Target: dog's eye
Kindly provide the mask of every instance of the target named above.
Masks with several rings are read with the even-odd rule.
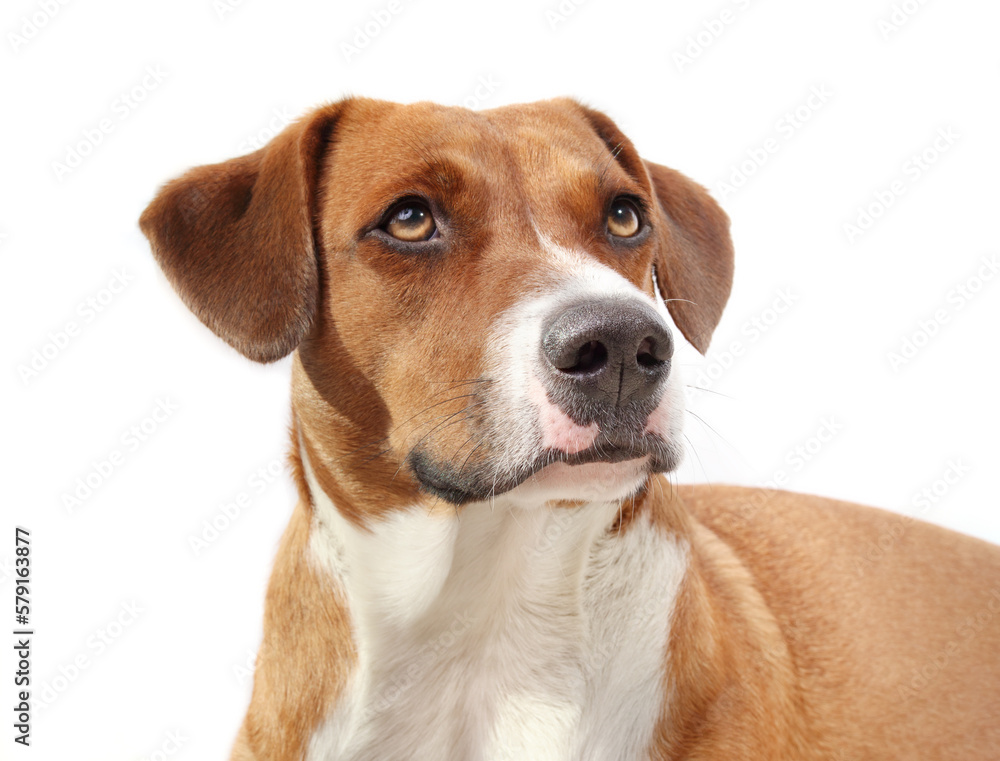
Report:
[[[437,235],[437,230],[432,213],[426,204],[417,200],[409,200],[397,205],[389,214],[387,220],[382,227],[386,233],[399,240],[409,242],[417,242],[429,240]]]
[[[623,196],[614,200],[609,210],[607,220],[607,228],[612,236],[626,238],[635,236],[641,230],[641,221],[639,211],[635,203]]]

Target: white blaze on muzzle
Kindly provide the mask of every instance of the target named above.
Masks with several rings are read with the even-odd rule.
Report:
[[[516,468],[518,463],[530,462],[545,454],[561,466],[560,484],[571,483],[573,472],[588,480],[600,477],[605,469],[610,481],[630,481],[626,476],[640,470],[610,456],[607,462],[574,463],[573,456],[588,456],[600,460],[596,454],[613,431],[602,431],[599,413],[592,419],[583,419],[553,394],[546,375],[553,372],[541,350],[546,323],[566,308],[593,300],[635,305],[648,314],[651,310],[670,324],[662,300],[652,298],[614,271],[582,253],[574,253],[546,241],[545,247],[554,265],[551,286],[537,289],[501,316],[494,327],[488,350],[491,360],[485,374],[493,380],[485,407],[491,430],[488,434],[499,470]],[[632,415],[630,433],[622,436],[640,447],[642,436],[657,437],[680,453],[682,393],[673,367],[664,376],[647,402],[624,409],[623,416]],[[536,483],[541,475],[556,468],[551,464],[533,477]],[[617,459],[642,460],[641,452],[633,458],[626,452]]]

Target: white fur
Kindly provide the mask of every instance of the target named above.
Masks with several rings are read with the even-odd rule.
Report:
[[[344,588],[360,658],[346,692],[309,745],[307,761],[455,759],[463,761],[641,759],[663,707],[665,657],[671,612],[687,563],[687,549],[641,518],[620,535],[608,530],[620,509],[617,503],[593,503],[577,508],[523,507],[502,496],[494,504],[465,505],[460,516],[448,511],[429,514],[419,507],[395,513],[361,530],[342,517],[304,463],[316,510],[310,545],[313,560]]]

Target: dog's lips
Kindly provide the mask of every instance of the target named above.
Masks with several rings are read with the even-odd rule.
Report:
[[[617,442],[602,436],[598,437],[594,444],[582,451],[570,454],[556,450],[549,450],[546,454],[546,459],[550,462],[563,462],[571,466],[594,463],[615,463],[647,457],[654,457],[660,453],[667,454],[668,446],[657,437],[647,435],[628,442]]]
[[[486,460],[474,466],[465,465],[459,470],[454,464],[437,462],[427,451],[414,450],[408,460],[411,470],[423,490],[452,504],[461,505],[469,502],[484,501],[513,490],[549,466],[560,464],[571,467],[604,464],[612,468],[618,464],[635,461],[638,468],[650,473],[672,471],[680,463],[680,453],[675,446],[655,435],[647,434],[634,437],[627,441],[617,441],[602,435],[587,449],[572,454],[556,450],[544,450],[533,459],[510,465],[502,465]],[[591,467],[579,471],[581,476],[588,474],[599,478],[601,469]]]

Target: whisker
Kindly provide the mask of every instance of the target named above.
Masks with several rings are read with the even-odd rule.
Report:
[[[391,452],[391,447],[386,447],[381,449],[374,454],[366,458],[360,463],[351,469],[353,472],[359,470],[364,466]]]
[[[614,148],[610,150],[609,155],[600,172],[598,178],[598,185],[599,187],[603,186],[606,180],[607,172],[613,161],[616,161],[623,147],[623,142],[619,142]]]
[[[468,415],[469,411],[482,403],[478,401],[476,405],[467,406],[447,416],[443,415],[438,418],[445,417],[445,420],[435,426],[417,441],[414,445],[410,447],[405,456],[401,458],[400,463],[390,480],[394,480],[403,466],[408,460],[416,448],[431,435],[451,421],[451,420],[459,415]]]
[[[685,384],[687,388],[692,388],[701,391],[714,394],[729,399],[735,399],[732,396],[716,390],[699,386],[692,384]]]
[[[753,468],[750,462],[746,459],[741,451],[718,432],[700,416],[689,409],[685,408],[687,413],[689,414],[712,433],[732,451],[743,465],[752,470]]]
[[[691,439],[686,433],[682,433],[682,435],[687,442],[689,449],[695,457],[698,462],[698,466],[702,473],[703,477],[709,481],[709,477],[699,453],[697,452]]]
[[[456,449],[449,459],[455,459],[458,455],[462,448],[464,447],[476,437],[476,433],[473,433]]]
[[[429,405],[394,427],[386,436],[346,452],[344,456],[350,456],[367,448],[389,440],[391,436],[401,429],[405,425],[412,421],[421,415],[434,408],[450,402],[465,398],[474,398],[476,394],[463,394]]]
[[[699,415],[686,407],[685,408],[686,412],[696,419],[735,452],[739,452],[740,451],[727,440],[713,427],[709,424]]]
[[[480,383],[495,383],[496,379],[494,379],[480,377],[478,378],[442,381],[426,381],[430,384],[454,384],[455,386],[467,384]]]

